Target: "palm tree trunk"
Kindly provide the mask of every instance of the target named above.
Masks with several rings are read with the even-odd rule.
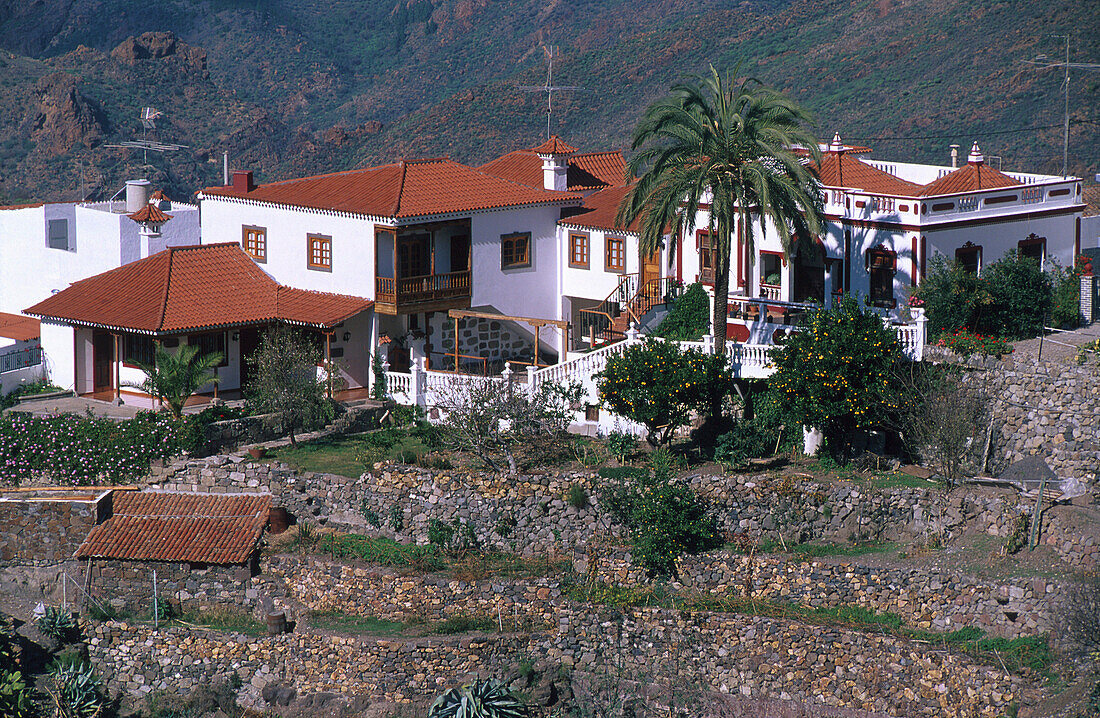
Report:
[[[715,341],[715,352],[721,354],[725,354],[727,310],[729,291],[730,254],[731,250],[729,238],[718,240],[718,248],[715,266],[714,301],[712,315],[712,329]]]

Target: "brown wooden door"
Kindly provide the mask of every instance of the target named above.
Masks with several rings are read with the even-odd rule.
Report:
[[[113,388],[114,346],[114,338],[110,333],[95,331],[93,335],[93,391],[97,392]]]
[[[244,327],[239,330],[240,374],[240,385],[242,392],[247,389],[251,379],[252,371],[251,359],[259,344],[259,330],[255,327]]]
[[[655,280],[660,278],[660,262],[661,254],[659,249],[646,257],[643,256],[641,264],[641,284],[644,286],[649,280]]]

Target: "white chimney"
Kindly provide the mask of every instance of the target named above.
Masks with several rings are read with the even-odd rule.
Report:
[[[539,156],[543,163],[544,188],[553,191],[566,191],[568,187],[568,155],[556,154],[540,154]]]
[[[835,133],[832,141],[829,146],[829,152],[840,152],[843,148],[843,144],[840,137],[839,133]]]
[[[126,182],[126,213],[134,213],[148,204],[151,184],[148,180],[141,179],[139,180],[130,180]]]
[[[950,146],[951,168],[957,168],[958,164],[958,152],[960,145],[956,144],[951,144]]]

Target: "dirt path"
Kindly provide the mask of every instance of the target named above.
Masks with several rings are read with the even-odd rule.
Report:
[[[1087,327],[1080,328],[1072,332],[1048,332],[1042,341],[1042,359],[1050,361],[1063,361],[1072,362],[1077,353],[1077,347],[1089,342],[1100,338],[1100,321]],[[1040,338],[1013,342],[1014,357],[1038,357],[1040,349]]]

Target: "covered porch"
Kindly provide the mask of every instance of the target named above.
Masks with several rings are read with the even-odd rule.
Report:
[[[469,307],[471,295],[471,222],[469,218],[451,221],[424,223],[401,227],[375,227],[376,282],[375,291],[376,312],[392,315],[419,312],[436,312]]]

